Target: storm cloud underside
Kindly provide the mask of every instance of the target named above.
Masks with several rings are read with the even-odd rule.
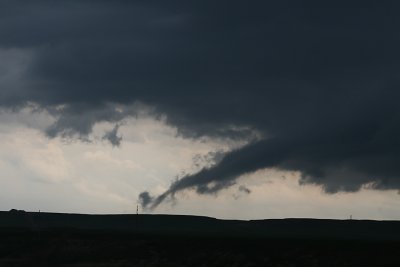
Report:
[[[301,172],[301,182],[321,185],[327,192],[356,191],[365,185],[378,189],[400,189],[400,104],[399,75],[400,65],[399,4],[376,4],[371,1],[335,2],[335,6],[329,6],[317,1],[280,1],[276,3],[257,1],[247,4],[237,1],[226,3],[211,1],[180,2],[176,1],[72,1],[56,4],[52,1],[5,1],[0,4],[0,104],[3,109],[20,109],[31,103],[56,115],[57,121],[45,131],[49,137],[64,136],[87,137],[95,123],[105,121],[117,125],[103,137],[118,146],[121,140],[117,133],[119,125],[125,117],[137,115],[139,102],[150,108],[155,117],[166,113],[168,123],[177,127],[181,134],[194,138],[204,136],[235,138],[246,138],[253,130],[261,132],[264,138],[228,153],[217,164],[175,181],[165,193],[157,198],[146,193],[142,194],[143,202],[154,207],[166,198],[181,190],[193,188],[199,193],[214,193],[233,184],[239,176],[264,168],[274,168]]]

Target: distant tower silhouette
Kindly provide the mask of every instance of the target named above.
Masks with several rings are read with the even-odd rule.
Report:
[[[137,204],[136,215],[138,215],[138,206]]]
[[[352,215],[350,215],[350,220],[352,220]]]

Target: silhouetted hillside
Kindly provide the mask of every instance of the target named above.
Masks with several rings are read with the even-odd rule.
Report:
[[[175,215],[94,215],[33,212],[11,211],[9,212],[0,212],[0,229],[21,229],[37,231],[44,231],[64,229],[74,230],[120,232],[135,234],[166,234],[203,235],[233,237],[255,237],[296,238],[358,239],[389,240],[400,240],[400,221],[348,220],[297,219],[277,219],[244,221],[238,220],[220,220],[208,217]]]
[[[308,219],[260,220],[249,221],[219,220],[207,217],[160,215],[97,215],[42,213],[36,213],[13,210],[9,212],[0,212],[0,266],[120,266],[230,266],[400,266],[398,254],[400,247],[400,222],[394,221],[324,220]]]

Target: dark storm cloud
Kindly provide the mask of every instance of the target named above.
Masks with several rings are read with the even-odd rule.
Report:
[[[142,207],[147,208],[147,206],[153,202],[154,200],[150,195],[148,192],[143,192],[141,193],[140,193],[139,197],[139,201]]]
[[[106,132],[103,137],[103,140],[107,140],[115,147],[119,147],[122,141],[122,136],[118,136],[118,132],[120,125],[121,124],[116,124],[112,130]]]
[[[316,1],[255,1],[245,4],[241,1],[196,1],[192,2],[170,1],[70,1],[57,4],[53,1],[3,1],[0,5],[0,57],[6,58],[15,71],[0,73],[1,97],[0,102],[3,107],[21,106],[32,101],[43,108],[56,110],[58,121],[46,131],[49,136],[64,135],[87,136],[96,122],[107,121],[117,123],[135,111],[120,112],[112,106],[117,104],[127,106],[136,101],[155,107],[154,114],[167,113],[169,123],[177,126],[182,134],[194,137],[203,135],[242,138],[257,130],[265,136],[263,140],[253,141],[247,146],[229,153],[216,165],[176,181],[165,194],[156,199],[164,199],[183,189],[194,188],[200,193],[212,193],[233,184],[238,176],[268,167],[299,171],[302,175],[301,183],[315,183],[323,186],[328,193],[340,190],[356,191],[364,184],[381,189],[400,188],[400,142],[399,73],[400,67],[399,4],[395,1],[378,4],[374,1],[337,1],[332,5]]]
[[[104,135],[105,139],[109,140],[114,146],[123,139],[117,136],[117,132],[124,119],[128,117],[136,117],[139,115],[156,116],[154,109],[137,102],[127,105],[112,103],[91,104],[85,103],[70,103],[65,105],[47,106],[47,109],[51,115],[56,116],[56,122],[46,129],[46,135],[51,138],[55,137],[59,135],[65,138],[78,138],[82,140],[88,140],[87,137],[92,131],[94,125],[99,122],[107,122],[116,123],[117,126],[112,130]]]

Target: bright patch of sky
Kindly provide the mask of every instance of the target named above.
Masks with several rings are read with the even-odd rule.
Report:
[[[55,121],[52,116],[42,111],[34,111],[30,107],[17,112],[3,111],[0,116],[0,210],[8,210],[14,208],[32,211],[72,212],[77,213],[135,213],[138,195],[141,191],[148,191],[156,195],[165,191],[171,182],[185,174],[196,172],[201,168],[212,164],[211,153],[231,150],[243,144],[230,140],[204,138],[199,140],[188,139],[178,135],[177,129],[166,124],[164,119],[156,119],[148,116],[126,119],[121,125],[117,134],[123,138],[120,147],[114,147],[107,141],[102,138],[105,132],[113,128],[113,123],[97,123],[88,141],[58,138],[50,139],[43,134],[44,130]],[[400,219],[400,197],[396,191],[376,191],[365,188],[356,193],[325,194],[320,187],[312,185],[298,185],[299,174],[265,169],[238,179],[237,184],[214,195],[198,195],[190,190],[177,193],[175,200],[163,203],[153,212],[157,213],[202,215],[230,219],[251,219],[297,217],[336,218],[347,218],[352,214],[353,218],[384,219]]]

